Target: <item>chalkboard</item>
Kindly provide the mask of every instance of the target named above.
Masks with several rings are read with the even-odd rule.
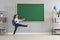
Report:
[[[44,4],[17,4],[17,10],[18,18],[21,19],[25,18],[26,20],[24,21],[44,21]]]

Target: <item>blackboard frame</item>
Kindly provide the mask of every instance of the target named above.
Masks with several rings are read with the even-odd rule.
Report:
[[[16,12],[18,15],[17,10],[17,4],[42,4],[40,3],[17,3],[16,6]],[[43,5],[45,4],[43,3],[42,3]],[[44,19],[42,20],[43,21],[44,21]],[[25,21],[26,21],[26,20],[25,19]],[[28,19],[28,21],[29,21],[29,20]],[[31,21],[31,20],[30,19],[30,21]],[[35,20],[34,19],[34,21],[35,21]],[[40,21],[41,21],[41,20],[40,20]]]

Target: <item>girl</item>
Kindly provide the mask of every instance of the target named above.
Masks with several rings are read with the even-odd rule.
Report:
[[[28,26],[26,25],[19,24],[19,21],[24,21],[25,19],[20,20],[22,19],[18,20],[18,15],[16,13],[13,18],[13,21],[12,22],[15,27],[15,29],[13,33],[14,35],[16,31],[19,26],[26,27]]]

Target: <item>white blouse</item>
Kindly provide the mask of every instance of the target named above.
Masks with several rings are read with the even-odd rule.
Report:
[[[18,22],[23,20],[22,19],[15,18],[14,20],[16,23],[20,23]]]

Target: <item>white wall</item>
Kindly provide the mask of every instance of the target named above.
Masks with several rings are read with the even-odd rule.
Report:
[[[27,28],[22,28],[22,27],[20,27],[18,28],[17,32],[19,32],[22,33],[23,32],[23,33],[31,33],[31,32],[33,33],[34,32],[36,33],[37,32],[37,33],[49,33],[52,32],[52,20],[51,19],[52,18],[52,10],[55,3],[54,2],[58,3],[58,6],[60,2],[59,2],[59,0],[53,1],[52,0],[0,0],[0,4],[2,7],[0,7],[0,9],[3,9],[6,10],[8,12],[8,32],[13,32],[14,29],[14,26],[12,26],[11,21],[12,21],[12,18],[14,14],[16,13],[16,3],[39,3],[40,4],[40,3],[43,3],[44,4],[44,21],[43,22],[40,22],[40,21],[39,22],[31,22],[31,21],[30,22],[23,22],[23,24],[28,24],[28,27]],[[59,2],[59,3],[58,2]],[[3,7],[4,6],[4,7]]]

